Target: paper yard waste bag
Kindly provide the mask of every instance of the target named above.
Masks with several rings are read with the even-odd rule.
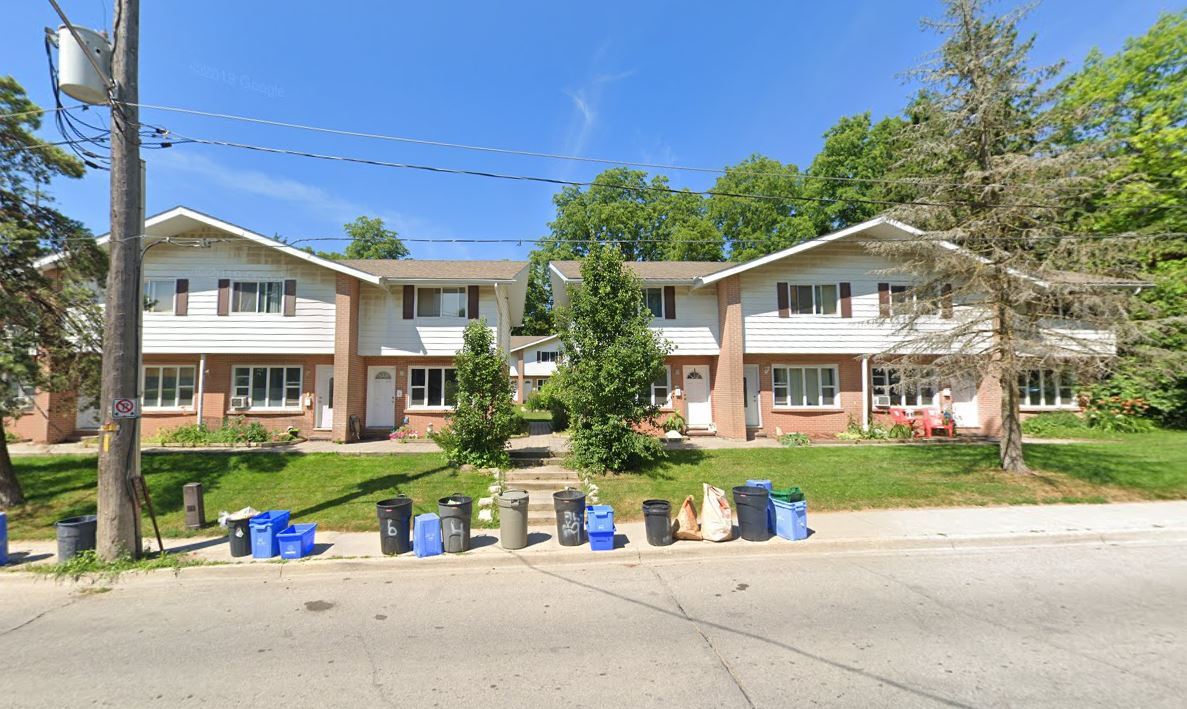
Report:
[[[732,536],[732,512],[725,493],[722,489],[703,483],[704,496],[701,514],[701,534],[704,540],[720,542],[730,540]]]
[[[697,514],[693,496],[689,495],[685,499],[678,512],[674,521],[673,534],[675,539],[700,541],[702,537],[698,529]]]

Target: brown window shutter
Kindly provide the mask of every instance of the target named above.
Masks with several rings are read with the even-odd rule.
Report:
[[[878,283],[879,303],[879,311],[881,317],[889,317],[891,314],[891,296],[889,283]]]
[[[176,282],[175,294],[174,314],[178,316],[184,316],[188,315],[188,279],[177,279]]]
[[[225,316],[229,315],[230,307],[231,283],[230,279],[218,279],[218,286],[217,309],[217,315],[221,316]]]
[[[842,318],[852,318],[851,288],[851,284],[847,282],[841,282],[839,285],[840,307],[840,314]]]
[[[777,292],[778,313],[780,318],[788,318],[790,314],[789,291],[787,282],[779,282],[776,284]]]
[[[675,286],[665,286],[663,289],[665,319],[676,319],[676,309]]]
[[[467,317],[470,319],[478,319],[479,315],[479,286],[475,285],[471,285],[467,287],[467,294],[468,298],[467,305]]]
[[[952,286],[946,283],[941,287],[941,316],[949,320],[953,315],[953,309]]]
[[[403,288],[403,319],[414,319],[415,297],[415,286],[406,284]]]
[[[295,316],[296,304],[296,280],[289,279],[284,281],[284,292],[283,315],[287,317],[291,317]]]

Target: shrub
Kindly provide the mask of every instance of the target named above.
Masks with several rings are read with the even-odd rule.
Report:
[[[800,432],[795,432],[782,435],[778,440],[784,447],[804,447],[810,445],[810,439],[807,434]]]
[[[1074,413],[1066,412],[1045,412],[1024,420],[1021,426],[1024,434],[1040,437],[1056,437],[1070,435],[1075,435],[1077,431],[1083,431],[1087,426],[1087,421]]]
[[[470,464],[480,467],[506,466],[510,460],[506,449],[508,441],[520,428],[523,419],[515,409],[505,356],[495,346],[494,337],[485,320],[474,320],[467,325],[463,334],[463,345],[455,360],[457,375],[457,402],[448,421],[448,434],[435,438],[454,465]]]
[[[891,426],[887,431],[887,438],[896,439],[912,439],[915,435],[915,430],[911,425],[898,423]]]
[[[525,405],[529,410],[548,411],[551,415],[552,431],[565,430],[569,425],[569,415],[561,394],[560,373],[549,378],[545,385],[530,395]]]
[[[1097,396],[1089,395],[1084,401],[1084,416],[1090,427],[1101,430],[1112,432],[1133,433],[1153,430],[1156,426],[1154,422],[1146,416],[1150,408],[1148,402],[1141,398],[1128,398],[1117,395],[1109,396]]]
[[[686,421],[680,413],[677,411],[671,414],[662,424],[663,430],[667,432],[675,431],[682,434],[686,431],[687,427]]]
[[[249,442],[260,443],[272,440],[291,440],[299,436],[298,429],[291,427],[274,435],[258,421],[246,422],[242,416],[226,418],[219,428],[212,429],[203,424],[188,424],[172,428],[162,429],[158,434],[158,438],[162,443],[192,446],[215,445],[229,445]]]

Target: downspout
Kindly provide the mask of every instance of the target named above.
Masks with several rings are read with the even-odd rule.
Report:
[[[201,353],[200,358],[197,382],[196,422],[199,426],[203,423],[204,401],[204,381],[206,365],[206,353]]]
[[[861,423],[863,429],[868,429],[870,422],[870,410],[869,387],[870,378],[869,363],[869,354],[864,354],[861,359],[862,391]]]

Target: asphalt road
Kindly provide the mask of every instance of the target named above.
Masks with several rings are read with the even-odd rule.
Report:
[[[0,706],[25,707],[98,706],[414,707],[593,706],[734,707],[814,704],[838,706],[1183,706],[1187,680],[1187,542],[1153,538],[1125,543],[814,555],[689,558],[667,561],[413,570],[340,564],[270,572],[269,578],[243,571],[124,578],[106,591],[53,583],[0,580]]]

